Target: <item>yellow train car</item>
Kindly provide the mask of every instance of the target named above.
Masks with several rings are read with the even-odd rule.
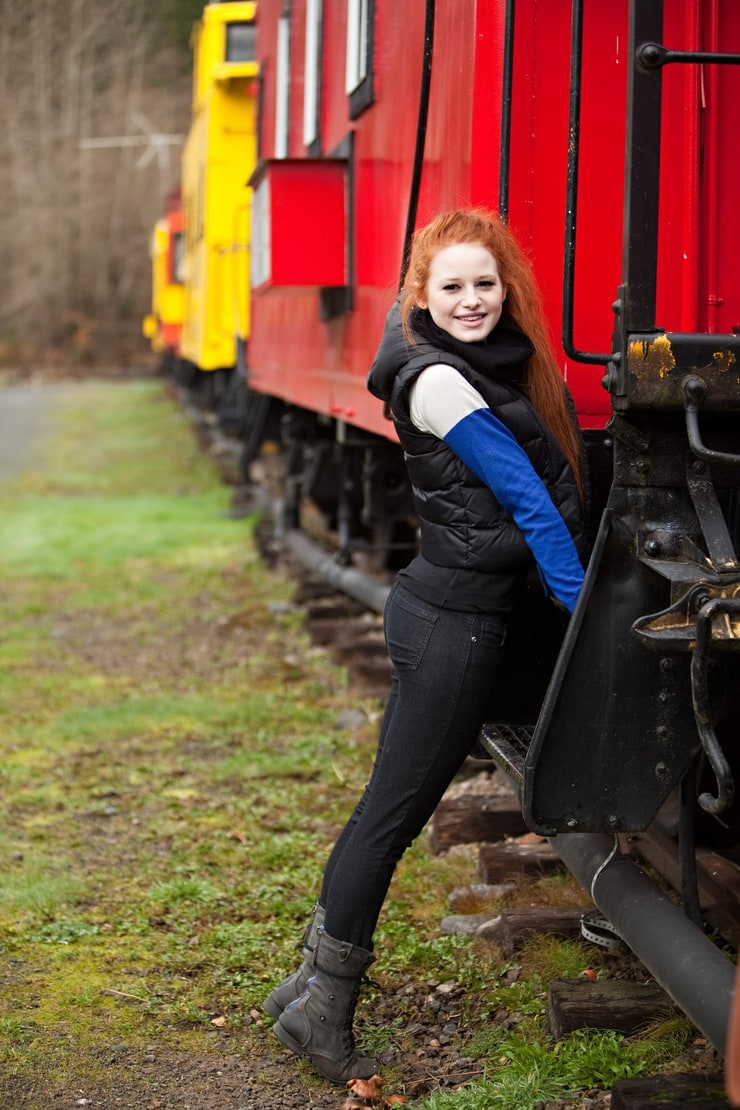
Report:
[[[185,299],[181,349],[182,358],[199,372],[226,380],[237,362],[237,343],[246,343],[249,333],[249,215],[252,190],[246,185],[256,163],[257,137],[258,65],[254,62],[256,2],[207,3],[193,33],[194,61],[192,120],[184,148],[182,166],[182,190],[185,224]],[[209,393],[220,391],[224,383],[209,382],[204,389]]]
[[[180,357],[182,328],[184,316],[183,254],[184,242],[183,219],[179,188],[168,197],[168,213],[156,223],[152,233],[150,254],[151,258],[152,292],[151,312],[144,319],[142,329],[144,334],[150,341],[152,350],[161,357],[165,370],[175,366]]]

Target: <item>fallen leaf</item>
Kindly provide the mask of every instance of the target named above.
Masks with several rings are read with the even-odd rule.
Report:
[[[367,1110],[367,1103],[358,1100],[354,1098],[349,1098],[343,1102],[340,1110]]]
[[[219,1016],[213,1019],[212,1019],[210,1023],[215,1026],[219,1027],[223,1027],[226,1023],[226,1018],[222,1016]]]
[[[408,1097],[397,1094],[394,1094],[389,1096],[385,1096],[379,1105],[378,1110],[386,1110],[386,1108],[398,1105],[404,1105],[408,1103]]]
[[[347,1086],[351,1093],[359,1098],[367,1100],[371,1100],[381,1098],[383,1081],[380,1076],[376,1074],[367,1080],[358,1078],[348,1081]]]
[[[582,975],[586,978],[593,981],[597,980],[597,974],[592,968],[588,968],[583,970]]]

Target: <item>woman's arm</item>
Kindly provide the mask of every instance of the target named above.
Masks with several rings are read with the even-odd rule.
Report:
[[[419,375],[411,391],[410,410],[412,421],[419,429],[436,435],[489,487],[498,501],[509,513],[521,531],[537,563],[547,591],[572,611],[583,581],[584,573],[572,538],[546,487],[535,471],[528,457],[508,428],[493,414],[480,394],[453,367],[439,364],[427,368]]]

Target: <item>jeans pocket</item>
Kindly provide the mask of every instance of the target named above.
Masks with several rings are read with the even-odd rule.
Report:
[[[502,647],[506,639],[507,629],[500,621],[493,619],[486,619],[482,622],[481,629],[481,639],[483,644],[489,648],[498,648]]]
[[[439,615],[433,608],[400,586],[395,585],[389,597],[385,612],[385,636],[391,663],[398,669],[416,670],[420,665]]]

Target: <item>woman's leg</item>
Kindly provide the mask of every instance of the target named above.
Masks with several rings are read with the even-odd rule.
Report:
[[[370,781],[366,784],[364,792],[354,811],[334,845],[327,861],[323,876],[321,893],[319,899],[319,905],[325,906],[335,866],[340,859],[346,844],[350,838],[364,808],[366,800],[371,791],[372,781],[372,775]],[[398,678],[394,673],[379,732],[378,746],[375,759],[374,767],[377,766],[378,758],[383,746],[385,737],[396,706],[398,693]]]
[[[450,611],[426,604],[397,584],[386,608],[386,636],[395,674],[393,702],[385,716],[379,748],[370,783],[331,856],[321,900],[326,910],[325,929],[330,935],[371,950],[373,931],[397,862],[424,827],[471,748],[490,706],[495,668],[499,660],[505,632],[500,621],[475,614]]]

